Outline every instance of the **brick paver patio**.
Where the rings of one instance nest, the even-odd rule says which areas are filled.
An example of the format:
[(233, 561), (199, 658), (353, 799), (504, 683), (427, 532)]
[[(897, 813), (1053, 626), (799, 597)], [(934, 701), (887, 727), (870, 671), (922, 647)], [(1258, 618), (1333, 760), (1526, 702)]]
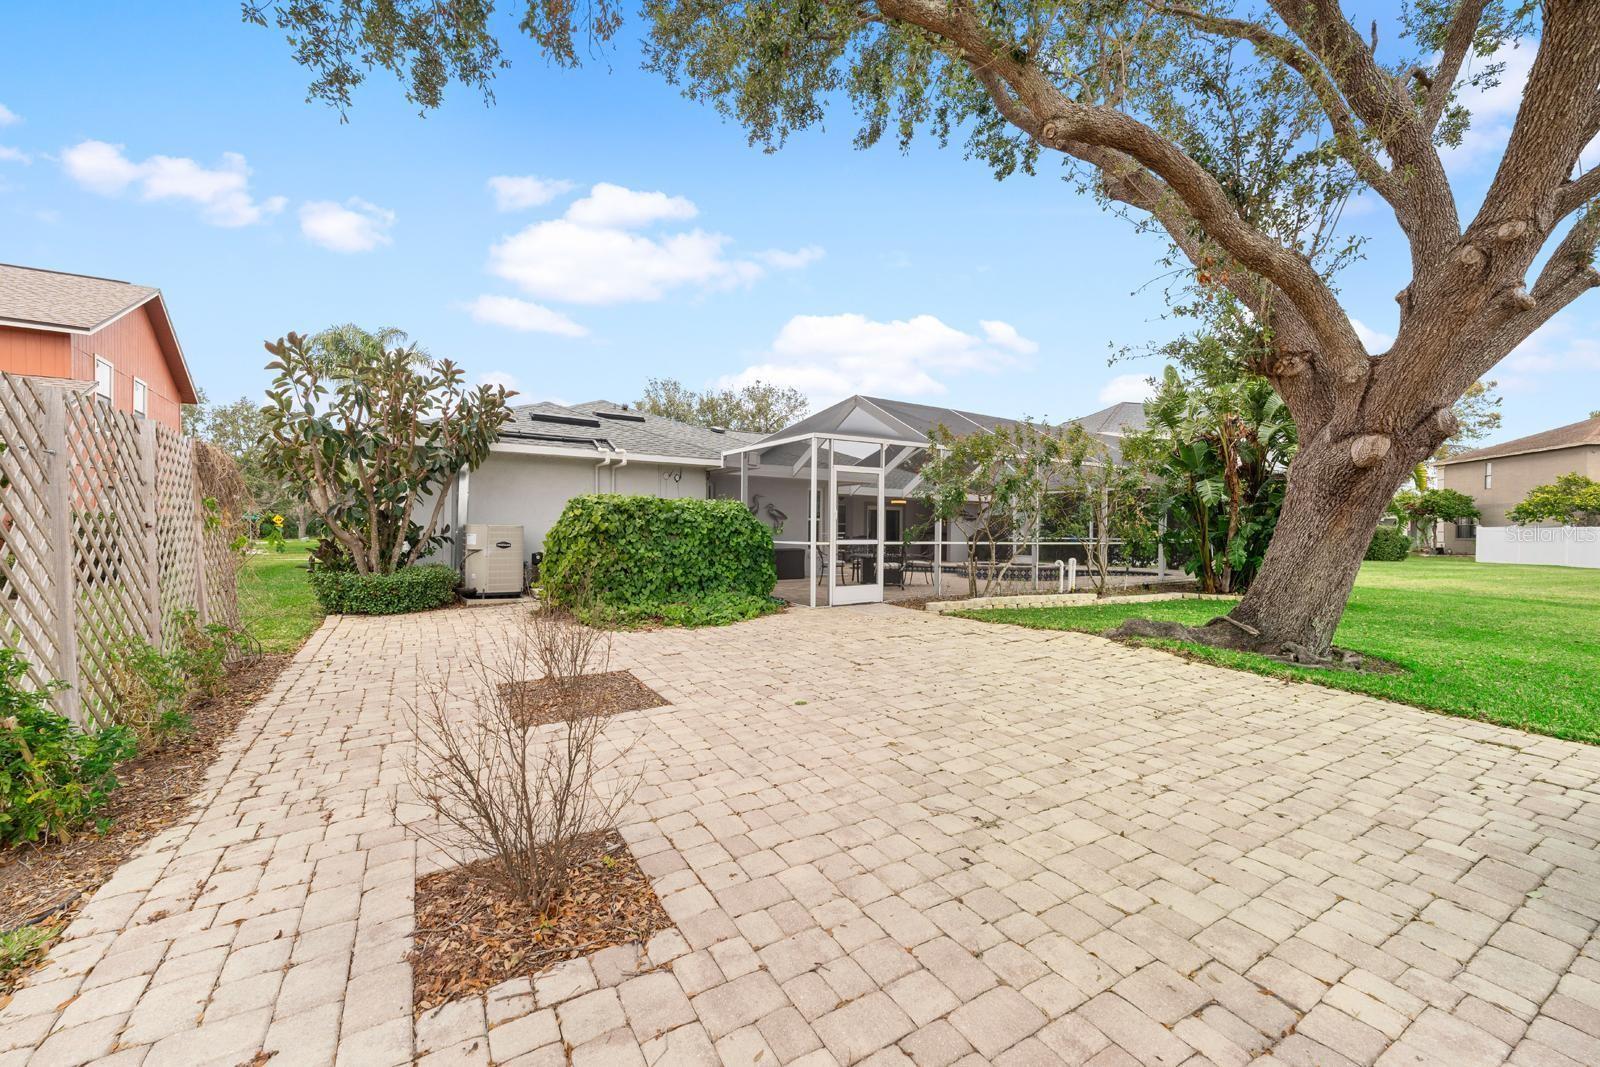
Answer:
[(320, 630), (226, 748), (193, 815), (126, 865), (84, 909), (45, 967), (0, 1012), (0, 1065), (97, 1062), (151, 1065), (314, 1064), (832, 1064), (1195, 1064), (1568, 1065), (1600, 1062), (1600, 750), (1194, 664), (1076, 634), (1031, 632), (881, 607), (788, 614), (719, 630), (625, 635), (615, 657), (674, 704), (615, 720), (638, 739), (652, 766), (624, 832), (678, 927), (642, 946), (610, 949), (412, 1019), (408, 949), (418, 845), (393, 814), (408, 757), (403, 708), (419, 685), (514, 623), (516, 608), (458, 610), (394, 620), (336, 619)]

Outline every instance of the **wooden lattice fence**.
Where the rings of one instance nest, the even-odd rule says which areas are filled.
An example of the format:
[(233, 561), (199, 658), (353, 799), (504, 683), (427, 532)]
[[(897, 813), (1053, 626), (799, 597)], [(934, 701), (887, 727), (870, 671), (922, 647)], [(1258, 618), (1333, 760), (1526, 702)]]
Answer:
[(193, 611), (198, 622), (238, 623), (232, 532), (207, 503), (196, 468), (197, 443), (149, 420), (113, 410), (89, 389), (0, 374), (0, 593), (0, 637), (30, 662), (30, 681), (39, 686), (55, 679), (67, 685), (55, 695), (58, 708), (80, 723), (103, 724), (111, 714), (113, 669), (130, 642), (144, 641), (168, 650), (180, 638), (182, 614)]

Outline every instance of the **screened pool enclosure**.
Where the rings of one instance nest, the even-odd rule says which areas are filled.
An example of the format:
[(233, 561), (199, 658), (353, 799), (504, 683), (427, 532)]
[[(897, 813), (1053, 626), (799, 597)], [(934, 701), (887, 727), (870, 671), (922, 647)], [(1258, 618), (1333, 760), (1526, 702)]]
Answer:
[[(814, 607), (965, 595), (974, 576), (981, 592), (1065, 591), (1095, 549), (1093, 525), (1069, 499), (1056, 495), (1034, 521), (1010, 529), (991, 546), (985, 538), (974, 543), (972, 515), (943, 523), (920, 498), (921, 470), (930, 453), (930, 435), (939, 424), (958, 434), (996, 429), (1013, 421), (951, 409), (855, 395), (759, 441), (723, 452), (723, 469), (712, 476), (716, 496), (741, 500), (773, 533), (780, 597)], [(1110, 567), (1126, 582), (1160, 580), (1168, 573), (1158, 548), (1107, 543)], [(1113, 458), (1123, 424), (1112, 424), (1116, 412), (1138, 405), (1120, 405), (1077, 421), (1106, 444)]]

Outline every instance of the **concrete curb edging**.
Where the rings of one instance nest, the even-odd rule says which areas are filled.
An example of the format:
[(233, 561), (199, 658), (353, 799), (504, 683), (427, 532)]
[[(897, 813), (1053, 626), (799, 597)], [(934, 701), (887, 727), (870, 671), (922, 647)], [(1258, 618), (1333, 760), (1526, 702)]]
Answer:
[(936, 614), (945, 614), (958, 611), (986, 610), (996, 608), (1055, 607), (1077, 607), (1113, 603), (1144, 603), (1186, 599), (1236, 601), (1237, 596), (1188, 592), (1173, 592), (1129, 595), (1102, 598), (1093, 593), (1033, 594), (979, 597), (966, 600), (929, 602), (925, 606), (925, 611)]

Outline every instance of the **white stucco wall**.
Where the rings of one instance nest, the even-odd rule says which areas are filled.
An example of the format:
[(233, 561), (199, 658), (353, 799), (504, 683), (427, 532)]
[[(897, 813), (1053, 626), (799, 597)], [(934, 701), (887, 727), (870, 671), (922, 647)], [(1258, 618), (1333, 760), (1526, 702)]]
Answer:
[(598, 467), (598, 458), (583, 457), (567, 458), (496, 452), (468, 477), (464, 523), (521, 524), (527, 552), (543, 551), (544, 537), (571, 497), (599, 492), (677, 498), (705, 499), (706, 480), (704, 468), (635, 462), (622, 466)]

